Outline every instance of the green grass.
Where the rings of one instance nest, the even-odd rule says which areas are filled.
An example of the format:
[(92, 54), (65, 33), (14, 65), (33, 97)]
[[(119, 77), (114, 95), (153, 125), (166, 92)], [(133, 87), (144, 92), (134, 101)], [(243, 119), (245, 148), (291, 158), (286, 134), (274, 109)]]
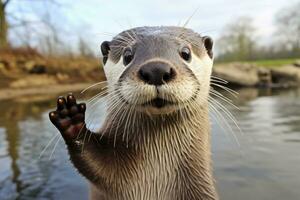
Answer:
[(299, 57), (298, 59), (292, 58), (294, 59), (282, 59), (268, 60), (264, 60), (252, 61), (248, 63), (253, 63), (259, 66), (268, 67), (280, 67), (285, 65), (289, 65), (295, 63), (296, 60), (299, 60)]
[[(280, 67), (286, 65), (290, 65), (294, 63), (295, 63), (296, 60), (300, 60), (300, 58), (293, 58), (289, 59), (279, 59), (265, 60), (249, 61), (237, 61), (243, 63), (252, 63), (258, 66), (259, 67), (264, 67), (271, 68)], [(225, 63), (220, 62), (222, 63), (217, 63), (217, 65), (227, 64), (231, 62), (223, 62)]]

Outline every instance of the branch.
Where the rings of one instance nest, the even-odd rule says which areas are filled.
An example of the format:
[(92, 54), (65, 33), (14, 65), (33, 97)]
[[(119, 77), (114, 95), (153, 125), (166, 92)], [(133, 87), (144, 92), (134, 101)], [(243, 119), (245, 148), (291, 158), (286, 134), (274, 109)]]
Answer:
[[(58, 2), (55, 0), (36, 0), (33, 2), (47, 2), (57, 6), (62, 6), (63, 4)], [(25, 2), (28, 1), (29, 2), (33, 0), (24, 0)]]
[(10, 1), (11, 0), (7, 0), (3, 3), (3, 7), (5, 10), (5, 8), (8, 4)]

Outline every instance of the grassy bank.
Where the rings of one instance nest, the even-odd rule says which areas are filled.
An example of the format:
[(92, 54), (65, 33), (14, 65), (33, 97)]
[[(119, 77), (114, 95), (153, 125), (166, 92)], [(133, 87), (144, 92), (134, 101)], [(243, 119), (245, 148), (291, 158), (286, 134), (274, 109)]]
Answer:
[(274, 67), (279, 67), (287, 65), (291, 65), (295, 63), (300, 60), (300, 58), (296, 59), (294, 58), (290, 58), (292, 59), (282, 59), (266, 60), (261, 60), (249, 62), (252, 63), (258, 66), (267, 67), (273, 68)]
[[(292, 65), (298, 61), (299, 63), (300, 58), (299, 56), (299, 58), (281, 59), (268, 59), (264, 60), (250, 61), (238, 61), (236, 62), (247, 63), (253, 64), (259, 67), (274, 68), (280, 67), (288, 65)], [(225, 64), (229, 64), (232, 62), (216, 62), (216, 66), (221, 66)]]

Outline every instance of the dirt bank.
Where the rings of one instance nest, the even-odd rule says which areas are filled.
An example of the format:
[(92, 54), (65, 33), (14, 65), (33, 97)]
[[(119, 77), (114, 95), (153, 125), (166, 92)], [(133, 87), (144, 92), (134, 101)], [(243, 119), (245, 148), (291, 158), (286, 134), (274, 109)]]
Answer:
[(273, 88), (274, 87), (279, 88), (300, 87), (300, 68), (296, 62), (294, 65), (281, 66), (279, 67), (273, 66), (275, 67), (268, 67), (258, 66), (254, 64), (248, 63), (240, 63), (236, 62), (236, 63), (223, 64), (217, 65), (213, 68), (213, 75), (226, 80), (232, 85), (243, 87), (269, 87)]
[(71, 56), (58, 57), (52, 56), (44, 56), (33, 50), (33, 51), (18, 49), (7, 51), (0, 51), (0, 88), (12, 88), (17, 89), (47, 86), (59, 84), (69, 84), (87, 82), (97, 82), (105, 79), (101, 64), (100, 59), (91, 57)]
[(0, 100), (11, 99), (23, 96), (37, 95), (42, 94), (50, 94), (65, 93), (82, 91), (84, 89), (93, 84), (94, 83), (79, 83), (77, 84), (73, 84), (55, 85), (51, 85), (38, 87), (34, 87), (23, 89), (13, 89), (9, 88), (0, 90)]

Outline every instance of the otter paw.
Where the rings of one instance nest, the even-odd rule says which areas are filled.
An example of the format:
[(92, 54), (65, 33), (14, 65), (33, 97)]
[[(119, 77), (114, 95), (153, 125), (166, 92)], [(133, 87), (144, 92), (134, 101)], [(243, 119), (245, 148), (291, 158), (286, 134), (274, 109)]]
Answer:
[(72, 94), (68, 94), (66, 99), (63, 97), (58, 97), (57, 102), (57, 107), (56, 111), (53, 111), (49, 113), (49, 117), (51, 121), (61, 133), (64, 138), (67, 139), (75, 139), (79, 136), (80, 132), (84, 131), (85, 125), (85, 115), (86, 105), (83, 103), (77, 104), (75, 98)]

